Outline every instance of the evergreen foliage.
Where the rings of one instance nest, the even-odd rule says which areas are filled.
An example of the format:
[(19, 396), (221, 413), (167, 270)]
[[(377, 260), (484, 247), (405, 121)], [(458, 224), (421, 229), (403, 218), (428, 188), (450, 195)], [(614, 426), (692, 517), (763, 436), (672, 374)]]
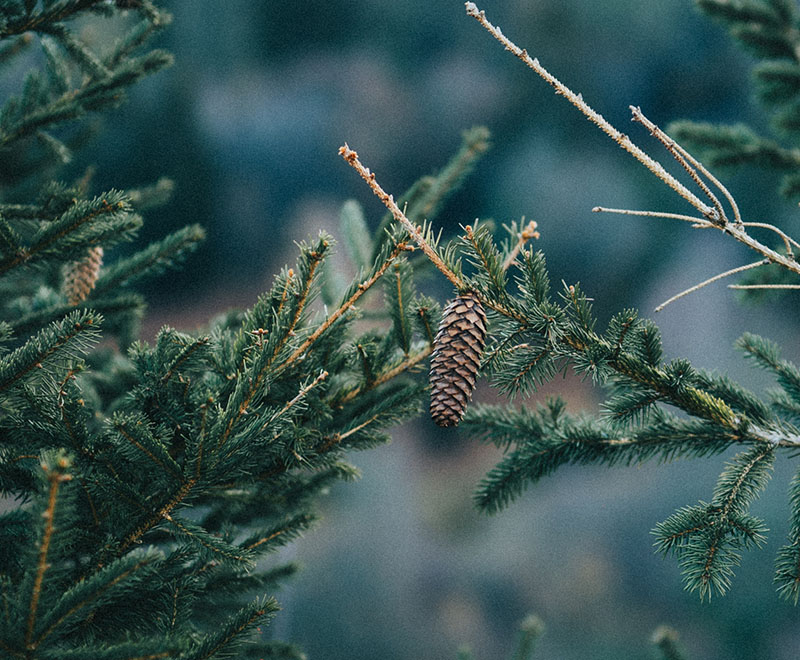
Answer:
[[(167, 200), (172, 186), (166, 178), (144, 189), (90, 194), (89, 176), (73, 184), (51, 180), (81, 134), (73, 120), (120, 105), (129, 86), (171, 62), (169, 54), (145, 48), (149, 36), (169, 22), (170, 16), (148, 0), (111, 3), (93, 0), (2, 3), (3, 63), (26, 48), (42, 47), (42, 68), (28, 73), (22, 94), (7, 101), (0, 116), (0, 148), (14, 160), (0, 200), (0, 284), (3, 294), (0, 346), (0, 488), (11, 505), (0, 520), (0, 585), (4, 606), (0, 621), (0, 647), (4, 656), (32, 658), (140, 658), (303, 657), (294, 646), (266, 639), (253, 643), (253, 633), (274, 616), (279, 607), (270, 594), (297, 566), (263, 560), (313, 525), (316, 497), (333, 483), (358, 476), (343, 454), (386, 442), (385, 429), (420, 412), (424, 387), (422, 379), (409, 377), (430, 354), (440, 306), (415, 290), (414, 273), (424, 262), (407, 258), (412, 249), (406, 230), (385, 222), (372, 234), (356, 202), (343, 206), (341, 229), (358, 275), (351, 283), (321, 277), (334, 240), (326, 234), (300, 244), (296, 265), (283, 269), (249, 311), (224, 314), (198, 335), (163, 327), (152, 344), (135, 340), (144, 302), (130, 286), (180, 263), (204, 237), (199, 226), (187, 226), (132, 254), (114, 258), (113, 246), (134, 238), (143, 218), (137, 212)], [(462, 148), (438, 175), (425, 177), (405, 197), (420, 217), (431, 217), (486, 149), (488, 132), (478, 127), (466, 133)], [(107, 52), (79, 37), (71, 25), (78, 19), (117, 21), (128, 33)], [(102, 337), (115, 337), (120, 350), (94, 347)], [(370, 310), (369, 324), (358, 321), (363, 308)], [(330, 313), (315, 303), (322, 294)]]
[[(0, 648), (9, 658), (144, 658), (303, 657), (292, 645), (253, 637), (280, 609), (270, 593), (297, 568), (268, 557), (314, 525), (316, 499), (330, 484), (358, 476), (345, 453), (385, 443), (388, 428), (421, 412), (426, 386), (417, 374), (435, 346), (440, 306), (416, 290), (417, 275), (432, 264), (454, 285), (456, 300), (468, 300), (488, 317), (489, 333), (480, 368), (508, 399), (526, 395), (569, 367), (609, 390), (600, 416), (572, 415), (558, 398), (539, 405), (478, 405), (467, 408), (463, 424), (472, 435), (500, 447), (505, 455), (480, 484), (475, 499), (481, 510), (499, 511), (537, 480), (568, 464), (620, 465), (716, 455), (736, 447), (708, 501), (682, 508), (654, 528), (657, 550), (678, 557), (687, 587), (705, 598), (727, 591), (742, 550), (764, 544), (765, 525), (749, 512), (780, 454), (794, 455), (800, 445), (800, 368), (781, 358), (776, 345), (746, 333), (738, 346), (756, 364), (774, 375), (778, 386), (765, 400), (724, 376), (695, 368), (685, 360), (663, 361), (660, 330), (633, 310), (622, 310), (600, 329), (588, 297), (577, 284), (553, 289), (543, 253), (527, 246), (537, 235), (535, 223), (510, 223), (498, 240), (491, 224), (474, 222), (449, 242), (435, 231), (432, 218), (489, 146), (485, 128), (466, 130), (461, 148), (439, 174), (421, 178), (395, 203), (346, 145), (341, 151), (389, 208), (373, 233), (357, 202), (344, 204), (339, 228), (357, 274), (351, 283), (325, 269), (335, 241), (327, 233), (298, 244), (297, 263), (278, 272), (270, 288), (247, 311), (226, 313), (195, 335), (164, 326), (150, 345), (135, 338), (145, 302), (130, 286), (181, 263), (203, 239), (202, 228), (187, 226), (128, 256), (114, 257), (113, 247), (135, 238), (144, 209), (167, 200), (172, 185), (166, 179), (139, 191), (90, 193), (90, 176), (67, 184), (53, 179), (85, 135), (74, 120), (119, 106), (131, 85), (171, 63), (170, 55), (145, 47), (150, 36), (169, 23), (169, 15), (149, 0), (28, 0), (0, 4), (0, 65), (8, 65), (26, 48), (41, 47), (41, 65), (0, 109), (0, 148), (8, 158), (0, 173), (0, 438), (0, 490), (11, 505), (0, 516)], [(786, 1), (699, 2), (704, 9), (730, 25), (734, 36), (765, 60), (757, 74), (765, 104), (777, 108), (775, 125), (791, 134), (798, 126), (790, 116), (800, 78), (793, 68), (795, 9)], [(745, 160), (794, 168), (793, 154), (741, 127), (722, 130), (685, 125), (677, 129), (737, 163)], [(791, 531), (775, 565), (778, 593), (796, 603), (800, 595), (800, 475), (791, 483)], [(108, 52), (77, 35), (75, 19), (119, 21), (128, 31)], [(523, 624), (515, 659), (530, 658), (543, 624), (533, 617)], [(707, 223), (733, 233), (714, 195), (712, 207), (697, 202)], [(653, 639), (665, 658), (681, 658), (672, 633), (662, 631)], [(692, 175), (706, 171), (686, 153), (663, 140)], [(470, 357), (470, 393), (481, 350)], [(627, 137), (608, 132), (635, 155)], [(457, 422), (465, 408), (459, 400), (450, 422)], [(483, 345), (483, 327), (469, 346)], [(110, 337), (117, 347), (95, 345)]]

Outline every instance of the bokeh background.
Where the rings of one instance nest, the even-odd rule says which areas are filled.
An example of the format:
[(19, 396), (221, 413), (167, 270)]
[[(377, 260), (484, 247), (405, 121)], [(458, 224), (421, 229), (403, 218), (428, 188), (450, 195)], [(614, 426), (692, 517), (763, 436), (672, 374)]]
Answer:
[[(208, 229), (207, 243), (183, 270), (155, 283), (144, 334), (151, 337), (162, 323), (192, 330), (223, 310), (250, 305), (282, 265), (294, 261), (294, 242), (326, 229), (336, 234), (339, 208), (349, 197), (361, 201), (373, 228), (384, 210), (336, 151), (347, 140), (387, 190), (399, 195), (418, 177), (439, 169), (459, 145), (461, 131), (477, 123), (490, 127), (494, 146), (437, 221), (448, 233), (477, 217), (506, 222), (524, 217), (538, 221), (553, 281), (582, 282), (603, 321), (625, 306), (650, 314), (657, 303), (713, 274), (754, 259), (732, 240), (670, 221), (591, 214), (593, 205), (688, 212), (690, 208), (591, 125), (465, 14), (462, 0), (308, 0), (304, 2), (167, 0), (176, 21), (159, 39), (178, 58), (175, 67), (143, 83), (74, 163), (75, 173), (94, 163), (96, 189), (136, 187), (169, 175), (177, 184), (172, 203), (148, 213), (141, 243), (195, 221)], [(799, 610), (778, 600), (771, 583), (774, 557), (788, 526), (787, 488), (793, 467), (789, 459), (779, 461), (772, 485), (754, 508), (772, 530), (767, 548), (745, 556), (729, 596), (703, 604), (682, 589), (678, 563), (654, 555), (649, 530), (678, 507), (709, 498), (725, 458), (617, 469), (563, 468), (494, 518), (473, 509), (470, 492), (500, 456), (496, 449), (479, 445), (458, 430), (440, 431), (424, 418), (398, 429), (391, 445), (351, 458), (365, 472), (361, 482), (334, 488), (324, 504), (322, 523), (281, 557), (301, 561), (305, 570), (278, 595), (284, 607), (271, 633), (301, 645), (312, 658), (454, 658), (459, 647), (469, 644), (478, 659), (503, 658), (512, 650), (517, 622), (533, 611), (548, 625), (537, 658), (653, 658), (650, 635), (660, 623), (674, 626), (692, 659), (796, 658), (800, 649)], [(492, 21), (648, 151), (668, 159), (640, 126), (630, 124), (630, 103), (663, 126), (675, 119), (750, 123), (761, 130), (766, 123), (749, 89), (750, 59), (687, 0), (485, 0), (480, 4)], [(783, 344), (786, 357), (799, 359), (796, 293), (753, 307), (718, 283), (676, 303), (657, 315), (668, 357), (689, 357), (697, 366), (725, 371), (758, 391), (770, 385), (731, 346), (744, 330), (760, 333)], [(747, 216), (797, 230), (798, 208), (776, 195), (775, 179), (749, 170), (724, 177)], [(522, 404), (561, 392), (574, 410), (597, 410), (600, 393), (568, 377)], [(434, 280), (430, 291), (443, 302), (452, 292)], [(495, 394), (482, 385), (476, 398), (491, 401)]]

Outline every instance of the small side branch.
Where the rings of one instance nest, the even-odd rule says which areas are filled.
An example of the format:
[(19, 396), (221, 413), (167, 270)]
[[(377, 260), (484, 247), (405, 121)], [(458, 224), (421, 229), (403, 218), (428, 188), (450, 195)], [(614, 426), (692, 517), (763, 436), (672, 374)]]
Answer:
[(375, 194), (389, 210), (394, 218), (405, 228), (418, 244), (420, 248), (431, 261), (457, 289), (461, 290), (465, 288), (464, 282), (447, 266), (436, 252), (425, 239), (420, 229), (412, 224), (394, 201), (393, 196), (385, 192), (377, 182), (374, 174), (359, 161), (357, 152), (351, 149), (346, 143), (339, 149), (339, 153), (350, 166), (354, 168), (367, 183)]
[(762, 259), (762, 260), (738, 267), (724, 272), (714, 276), (673, 296), (655, 308), (656, 313), (662, 310), (669, 304), (714, 282), (729, 276), (768, 264), (770, 260)]
[(514, 246), (505, 259), (502, 265), (502, 268), (505, 272), (514, 262), (522, 249), (529, 240), (538, 239), (540, 235), (537, 229), (538, 224), (534, 221), (530, 221), (526, 227), (519, 233), (517, 241)]
[(590, 121), (596, 125), (614, 140), (622, 148), (631, 154), (660, 179), (687, 201), (705, 217), (713, 211), (687, 188), (665, 170), (663, 166), (648, 155), (631, 141), (629, 137), (618, 130), (583, 100), (582, 96), (574, 92), (561, 82), (539, 63), (538, 59), (530, 57), (525, 49), (520, 48), (506, 37), (501, 30), (486, 19), (485, 12), (480, 10), (473, 2), (465, 2), (467, 14), (474, 18), (499, 42), (554, 88), (557, 94), (563, 96), (572, 104)]
[(41, 466), (46, 472), (49, 483), (48, 502), (45, 510), (42, 515), (45, 521), (44, 529), (40, 543), (36, 574), (31, 594), (25, 638), (26, 646), (31, 644), (35, 627), (39, 601), (41, 596), (43, 583), (45, 574), (50, 565), (48, 558), (50, 547), (55, 529), (54, 521), (59, 489), (62, 483), (71, 480), (72, 476), (64, 471), (69, 467), (69, 460), (63, 457), (58, 460), (58, 466), (54, 469), (45, 465)]

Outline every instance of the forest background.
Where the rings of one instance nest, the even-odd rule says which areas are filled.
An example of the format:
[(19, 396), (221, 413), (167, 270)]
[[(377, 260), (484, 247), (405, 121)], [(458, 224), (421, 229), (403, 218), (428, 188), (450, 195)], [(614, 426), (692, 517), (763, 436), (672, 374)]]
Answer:
[[(164, 5), (176, 18), (156, 43), (175, 53), (177, 65), (143, 82), (70, 166), (75, 177), (95, 165), (95, 189), (143, 186), (162, 174), (176, 181), (172, 203), (148, 212), (138, 246), (194, 221), (208, 229), (208, 241), (184, 268), (144, 293), (152, 303), (143, 330), (149, 340), (163, 323), (189, 330), (228, 308), (250, 306), (281, 266), (294, 260), (294, 243), (324, 228), (337, 236), (339, 208), (350, 197), (363, 202), (370, 227), (375, 228), (384, 210), (336, 153), (343, 141), (357, 149), (388, 191), (403, 192), (418, 177), (438, 170), (458, 148), (461, 131), (479, 123), (492, 130), (492, 148), (439, 218), (447, 233), (479, 217), (507, 223), (523, 216), (538, 223), (552, 278), (583, 283), (602, 322), (624, 307), (638, 307), (645, 316), (670, 295), (741, 262), (741, 247), (719, 236), (660, 220), (591, 214), (593, 205), (682, 211), (673, 195), (494, 43), (464, 12), (463, 1), (372, 0), (277, 2), (171, 0)], [(529, 612), (537, 612), (549, 627), (539, 646), (541, 658), (649, 657), (651, 632), (661, 623), (675, 627), (694, 658), (795, 657), (800, 644), (797, 609), (775, 596), (772, 580), (774, 554), (786, 535), (791, 461), (777, 462), (773, 485), (752, 508), (772, 529), (765, 549), (746, 553), (729, 596), (704, 603), (682, 590), (677, 563), (654, 554), (649, 530), (683, 504), (708, 497), (727, 456), (637, 469), (564, 467), (496, 517), (481, 515), (472, 507), (471, 490), (498, 458), (497, 450), (422, 418), (395, 431), (393, 444), (352, 457), (365, 474), (359, 482), (333, 488), (318, 527), (283, 552), (305, 568), (278, 596), (285, 610), (273, 623), (277, 637), (300, 644), (313, 659), (453, 657), (459, 645), (470, 644), (477, 658), (503, 657), (513, 646), (515, 625)], [(749, 86), (750, 59), (688, 0), (653, 3), (634, 0), (488, 0), (480, 5), (492, 19), (616, 125), (649, 146), (645, 132), (629, 124), (631, 103), (662, 126), (677, 118), (765, 126)], [(720, 284), (681, 300), (654, 316), (664, 335), (665, 358), (686, 357), (696, 366), (722, 371), (758, 390), (770, 382), (736, 354), (732, 343), (745, 329), (780, 343), (786, 359), (800, 360), (796, 294), (748, 306)], [(778, 177), (750, 170), (723, 178), (746, 213), (798, 234), (800, 209), (777, 196)], [(571, 377), (546, 388), (564, 394), (572, 411), (597, 409), (597, 391)], [(443, 302), (452, 292), (434, 277), (427, 291)], [(480, 386), (475, 399), (490, 401), (494, 395)]]

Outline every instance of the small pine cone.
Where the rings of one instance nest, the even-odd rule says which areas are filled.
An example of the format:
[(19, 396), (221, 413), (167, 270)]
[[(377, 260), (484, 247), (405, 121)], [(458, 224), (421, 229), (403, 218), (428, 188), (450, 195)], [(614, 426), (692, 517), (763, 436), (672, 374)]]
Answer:
[(68, 264), (64, 267), (63, 278), (63, 291), (70, 305), (76, 305), (88, 298), (96, 283), (103, 260), (103, 247), (97, 246), (89, 249), (85, 258)]
[(474, 293), (468, 292), (453, 299), (446, 307), (434, 342), (430, 373), (431, 394), (430, 411), (433, 421), (441, 427), (455, 426), (460, 422), (475, 386), (481, 355), (485, 344), (486, 332), (486, 315), (482, 305)]

